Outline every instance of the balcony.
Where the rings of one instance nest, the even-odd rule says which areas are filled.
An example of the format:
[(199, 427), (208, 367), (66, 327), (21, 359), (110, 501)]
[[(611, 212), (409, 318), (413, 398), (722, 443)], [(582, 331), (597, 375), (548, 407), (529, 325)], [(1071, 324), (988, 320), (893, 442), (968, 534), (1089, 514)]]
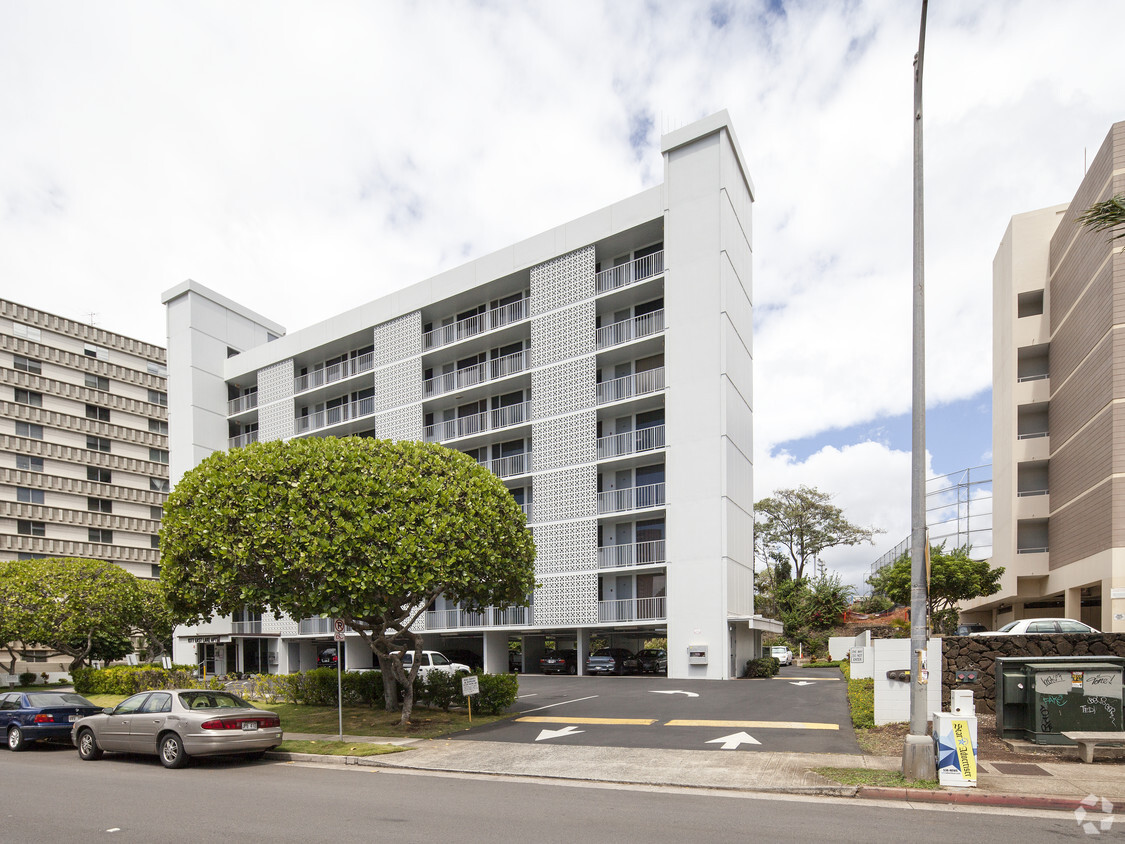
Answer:
[(666, 563), (664, 539), (630, 544), (598, 547), (598, 569), (613, 569), (662, 564)]
[(600, 294), (608, 292), (661, 275), (664, 271), (664, 250), (652, 254), (621, 265), (603, 270), (595, 275), (596, 292)]
[(665, 483), (655, 484), (621, 489), (598, 493), (598, 514), (611, 514), (643, 509), (661, 507), (665, 505)]
[(530, 419), (531, 405), (529, 401), (427, 426), (422, 430), (425, 442), (444, 442), (525, 423)]
[(525, 349), (519, 352), (453, 371), (427, 380), (423, 382), (423, 398), (429, 398), (502, 378), (525, 371), (530, 366), (530, 349)]
[(425, 625), (427, 631), (466, 628), (524, 626), (532, 624), (532, 606), (517, 606), (501, 610), (494, 607), (487, 607), (483, 613), (465, 611), (458, 608), (425, 612)]
[(602, 437), (597, 440), (597, 455), (600, 460), (641, 453), (665, 448), (665, 425), (661, 424), (656, 426), (648, 427), (629, 432)]
[(665, 597), (628, 599), (609, 601), (598, 601), (599, 622), (607, 623), (659, 620), (666, 620)]
[(500, 478), (505, 478), (528, 474), (531, 470), (532, 461), (530, 452), (489, 460), (479, 461), (479, 464), (487, 468)]
[(665, 388), (665, 367), (657, 368), (597, 384), (597, 404), (602, 405), (661, 391)]
[(1026, 519), (1047, 519), (1050, 512), (1049, 490), (1044, 488), (1018, 491), (1015, 509), (1015, 516), (1017, 520)]
[(229, 438), (228, 448), (233, 449), (245, 446), (258, 441), (258, 431), (254, 430)]
[(423, 350), (428, 350), (452, 344), (488, 331), (521, 321), (528, 318), (528, 304), (529, 300), (525, 298), (432, 330), (423, 334), (422, 339)]
[(298, 394), (319, 387), (349, 378), (359, 374), (372, 371), (374, 367), (374, 352), (369, 352), (362, 355), (324, 367), (294, 378), (294, 393)]
[(660, 333), (664, 330), (664, 309), (656, 311), (612, 324), (599, 329), (596, 334), (597, 349), (601, 350)]
[(263, 623), (260, 619), (255, 621), (232, 621), (232, 634), (261, 634), (264, 632), (263, 627)]
[(527, 520), (530, 521), (532, 517), (533, 508), (532, 506), (532, 502), (528, 502), (519, 505)]
[(258, 394), (256, 389), (255, 391), (237, 397), (228, 401), (228, 416), (232, 416), (258, 407)]
[(330, 427), (344, 422), (374, 415), (374, 398), (369, 397), (363, 399), (313, 413), (306, 416), (298, 416), (295, 420), (295, 431), (298, 435)]
[(333, 619), (328, 617), (312, 617), (299, 620), (298, 626), (298, 635), (311, 635), (333, 633)]

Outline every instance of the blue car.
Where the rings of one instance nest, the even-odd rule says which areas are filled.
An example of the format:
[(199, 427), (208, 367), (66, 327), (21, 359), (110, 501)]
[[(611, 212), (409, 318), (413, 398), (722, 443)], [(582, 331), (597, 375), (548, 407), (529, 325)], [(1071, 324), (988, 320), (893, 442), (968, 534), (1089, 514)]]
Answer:
[(9, 750), (18, 752), (26, 749), (29, 743), (41, 740), (58, 739), (69, 743), (72, 723), (80, 718), (102, 712), (102, 708), (76, 693), (56, 691), (7, 692), (0, 695), (0, 736), (4, 737)]

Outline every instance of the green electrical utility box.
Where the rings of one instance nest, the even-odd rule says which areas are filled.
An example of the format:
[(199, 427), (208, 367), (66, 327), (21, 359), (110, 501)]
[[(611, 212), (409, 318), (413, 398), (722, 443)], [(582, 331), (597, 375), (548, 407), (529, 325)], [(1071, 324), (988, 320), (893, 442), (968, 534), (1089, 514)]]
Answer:
[(1028, 740), (1040, 744), (1073, 744), (1061, 734), (1065, 731), (1124, 731), (1122, 681), (1125, 659), (1112, 656), (1088, 656), (1084, 657), (1004, 657), (996, 660), (996, 709), (998, 734), (1004, 738)]

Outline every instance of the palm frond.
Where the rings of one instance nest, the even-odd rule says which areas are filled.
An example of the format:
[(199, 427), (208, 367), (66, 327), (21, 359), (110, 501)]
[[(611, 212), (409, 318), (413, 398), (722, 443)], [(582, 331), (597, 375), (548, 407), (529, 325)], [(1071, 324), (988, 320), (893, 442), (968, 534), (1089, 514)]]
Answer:
[[(1119, 226), (1125, 226), (1125, 194), (1119, 194), (1107, 200), (1096, 203), (1089, 208), (1077, 218), (1079, 223), (1094, 231), (1104, 231), (1113, 229)], [(1125, 238), (1125, 227), (1120, 230), (1111, 234), (1109, 240)]]

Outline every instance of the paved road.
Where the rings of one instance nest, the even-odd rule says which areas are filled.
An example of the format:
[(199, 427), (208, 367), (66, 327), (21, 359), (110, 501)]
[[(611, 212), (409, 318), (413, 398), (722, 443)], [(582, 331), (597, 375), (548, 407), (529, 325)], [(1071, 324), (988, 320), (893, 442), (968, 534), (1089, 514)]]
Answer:
[(519, 717), (458, 734), (457, 739), (655, 748), (764, 750), (815, 753), (859, 753), (846, 701), (846, 685), (837, 669), (787, 669), (773, 679), (725, 681), (689, 681), (647, 676), (603, 677), (573, 677), (525, 675), (520, 678)]
[(107, 756), (98, 762), (81, 762), (73, 749), (64, 748), (0, 754), (0, 780), (5, 798), (0, 806), (0, 840), (16, 842), (103, 841), (116, 843), (295, 842), (333, 841), (460, 842), (534, 841), (538, 844), (641, 841), (653, 844), (760, 840), (838, 842), (898, 840), (911, 832), (928, 840), (995, 842), (1085, 839), (1071, 814), (1031, 812), (989, 814), (821, 798), (772, 798), (734, 793), (514, 781), (509, 779), (419, 775), (368, 768), (239, 761), (226, 759), (200, 760), (182, 771), (166, 771), (151, 757)]

